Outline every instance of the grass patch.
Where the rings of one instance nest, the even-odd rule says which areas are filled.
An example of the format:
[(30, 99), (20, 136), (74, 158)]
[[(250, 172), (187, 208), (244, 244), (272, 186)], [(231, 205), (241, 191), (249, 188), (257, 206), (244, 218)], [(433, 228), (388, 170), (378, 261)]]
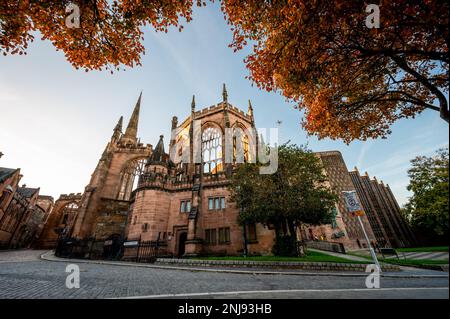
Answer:
[(437, 246), (435, 247), (421, 247), (405, 248), (401, 248), (395, 249), (399, 252), (449, 252), (449, 247), (447, 246)]
[(269, 256), (251, 256), (247, 257), (237, 256), (231, 256), (215, 257), (211, 256), (205, 257), (194, 257), (191, 259), (208, 260), (220, 260), (243, 261), (264, 261), (297, 262), (323, 262), (344, 263), (348, 263), (365, 264), (365, 262), (354, 261), (317, 252), (313, 251), (309, 251), (305, 257), (291, 257)]

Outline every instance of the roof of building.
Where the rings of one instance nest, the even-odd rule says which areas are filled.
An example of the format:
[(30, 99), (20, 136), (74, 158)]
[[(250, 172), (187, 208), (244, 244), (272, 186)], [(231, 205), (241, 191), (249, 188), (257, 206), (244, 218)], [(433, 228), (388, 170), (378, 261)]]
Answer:
[(31, 198), (38, 190), (39, 192), (39, 188), (33, 188), (23, 187), (19, 187), (17, 190), (17, 192), (21, 195), (26, 198)]
[(0, 168), (0, 183), (3, 182), (8, 178), (14, 174), (18, 169), (9, 168), (1, 167)]

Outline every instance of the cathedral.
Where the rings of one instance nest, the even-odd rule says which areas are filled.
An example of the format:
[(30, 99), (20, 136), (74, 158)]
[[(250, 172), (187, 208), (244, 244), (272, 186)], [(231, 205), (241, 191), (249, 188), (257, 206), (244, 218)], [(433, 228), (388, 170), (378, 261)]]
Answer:
[[(171, 125), (172, 133), (166, 149), (164, 137), (160, 136), (155, 146), (141, 143), (137, 136), (142, 93), (139, 97), (127, 125), (123, 131), (123, 117), (120, 118), (83, 193), (63, 195), (55, 203), (55, 210), (48, 222), (37, 246), (44, 248), (53, 248), (60, 236), (83, 239), (93, 239), (107, 243), (114, 241), (155, 241), (170, 255), (175, 257), (205, 255), (242, 255), (244, 248), (249, 255), (270, 255), (274, 241), (274, 229), (269, 225), (257, 224), (242, 226), (237, 223), (239, 210), (230, 199), (229, 182), (235, 162), (226, 160), (225, 139), (227, 130), (240, 129), (244, 132), (255, 132), (256, 128), (252, 105), (249, 101), (248, 109), (243, 111), (229, 103), (227, 90), (224, 84), (221, 103), (197, 110), (194, 96), (191, 105), (190, 114), (180, 122), (174, 115)], [(336, 205), (333, 224), (316, 227), (303, 226), (297, 230), (299, 240), (321, 240), (339, 243), (348, 248), (366, 247), (366, 241), (357, 221), (346, 209), (343, 197)], [(315, 153), (321, 160), (329, 179), (329, 186), (339, 193), (356, 190), (341, 154), (337, 152)], [(257, 147), (246, 134), (240, 137), (244, 161), (251, 161), (251, 149)], [(363, 221), (370, 239), (375, 243), (376, 239), (368, 217), (364, 216)], [(402, 245), (407, 245), (406, 238)], [(196, 160), (199, 153), (201, 158)]]

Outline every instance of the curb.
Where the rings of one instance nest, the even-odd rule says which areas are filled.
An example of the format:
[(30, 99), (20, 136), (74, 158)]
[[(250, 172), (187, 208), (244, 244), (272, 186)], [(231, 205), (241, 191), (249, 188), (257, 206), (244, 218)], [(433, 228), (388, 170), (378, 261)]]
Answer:
[[(67, 259), (55, 257), (52, 251), (40, 255), (40, 259), (43, 260), (53, 262), (76, 263), (80, 263), (104, 265), (119, 266), (128, 266), (144, 268), (167, 270), (178, 270), (196, 272), (207, 272), (222, 273), (264, 275), (279, 275), (312, 276), (324, 276), (347, 277), (366, 277), (367, 273), (343, 273), (321, 272), (298, 272), (290, 271), (292, 272), (252, 270), (242, 270), (222, 269), (212, 268), (212, 269), (188, 267), (162, 266), (145, 264), (124, 262), (103, 261), (76, 259)], [(391, 278), (448, 278), (448, 275), (400, 275), (386, 274), (382, 273), (380, 277)]]
[[(353, 263), (350, 261), (347, 263), (323, 262), (298, 262), (276, 261), (226, 260), (212, 260), (190, 259), (159, 258), (155, 261), (159, 264), (188, 266), (211, 267), (252, 268), (266, 268), (279, 270), (284, 269), (307, 271), (327, 271), (336, 272), (348, 271), (365, 272), (367, 266), (371, 262), (361, 263)], [(400, 271), (399, 267), (395, 265), (383, 264), (381, 269), (386, 272)]]

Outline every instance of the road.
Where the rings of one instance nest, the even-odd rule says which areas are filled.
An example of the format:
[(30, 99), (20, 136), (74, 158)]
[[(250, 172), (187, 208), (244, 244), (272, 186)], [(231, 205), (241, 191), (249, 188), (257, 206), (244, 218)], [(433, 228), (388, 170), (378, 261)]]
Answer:
[[(380, 289), (366, 289), (364, 276), (344, 277), (338, 274), (322, 276), (274, 274), (245, 274), (146, 268), (142, 267), (84, 263), (78, 263), (80, 271), (80, 288), (66, 288), (66, 266), (70, 263), (43, 260), (39, 258), (43, 251), (2, 251), (0, 255), (0, 298), (171, 298), (291, 298), (389, 298), (449, 298), (448, 284), (448, 273), (432, 272), (445, 277), (441, 278), (425, 278), (381, 277)], [(419, 271), (418, 274), (426, 274)]]

